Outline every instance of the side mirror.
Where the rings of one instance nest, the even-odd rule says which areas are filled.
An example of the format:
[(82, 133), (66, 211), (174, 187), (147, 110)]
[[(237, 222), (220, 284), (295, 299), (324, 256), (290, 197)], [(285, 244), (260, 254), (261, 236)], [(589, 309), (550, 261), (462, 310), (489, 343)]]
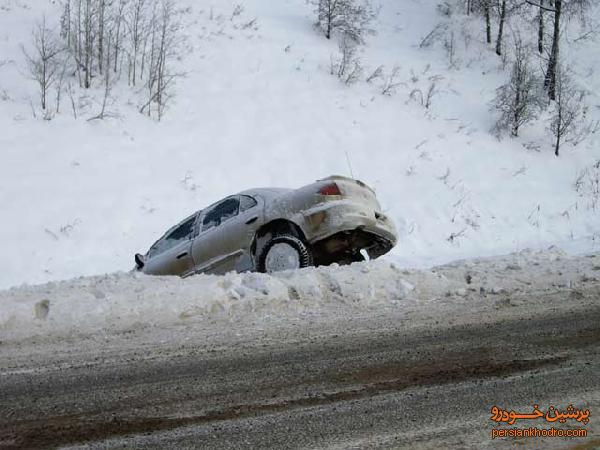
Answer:
[(144, 266), (144, 259), (143, 255), (139, 254), (135, 254), (135, 258), (134, 256), (136, 266), (138, 270), (141, 270)]

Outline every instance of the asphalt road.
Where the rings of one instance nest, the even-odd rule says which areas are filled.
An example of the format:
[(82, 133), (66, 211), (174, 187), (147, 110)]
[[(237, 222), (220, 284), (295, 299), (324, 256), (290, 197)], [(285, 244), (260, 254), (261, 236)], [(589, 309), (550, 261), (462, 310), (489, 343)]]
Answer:
[[(99, 345), (99, 341), (62, 343), (64, 351), (48, 354), (42, 342), (31, 342), (27, 355), (12, 353), (0, 370), (0, 447), (34, 448), (71, 446), (148, 448), (480, 448), (517, 445), (522, 448), (593, 448), (600, 445), (600, 293), (597, 283), (583, 291), (558, 290), (541, 293), (521, 293), (523, 301), (529, 295), (546, 296), (535, 303), (549, 305), (544, 310), (509, 306), (519, 304), (519, 296), (497, 301), (492, 309), (477, 311), (450, 311), (417, 320), (406, 314), (384, 314), (319, 326), (263, 332), (259, 330), (218, 345), (208, 345), (202, 336), (174, 332), (167, 343)], [(489, 420), (491, 406), (530, 412), (533, 404), (566, 408), (569, 403), (591, 411), (587, 438), (490, 439), (493, 427), (509, 427)], [(582, 425), (568, 423), (555, 425), (558, 429)], [(521, 425), (550, 426), (543, 422)]]

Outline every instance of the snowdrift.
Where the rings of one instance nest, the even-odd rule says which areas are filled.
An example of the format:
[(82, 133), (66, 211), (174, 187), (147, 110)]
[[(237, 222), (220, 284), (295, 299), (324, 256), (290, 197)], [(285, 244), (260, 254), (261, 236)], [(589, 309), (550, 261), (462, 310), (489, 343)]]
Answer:
[(34, 286), (26, 286), (0, 291), (0, 341), (44, 335), (58, 336), (136, 331), (151, 327), (215, 327), (224, 329), (241, 317), (254, 319), (259, 324), (277, 323), (292, 318), (308, 320), (325, 316), (342, 317), (346, 314), (383, 313), (386, 308), (401, 308), (407, 311), (413, 308), (434, 309), (440, 307), (503, 300), (523, 290), (576, 289), (579, 284), (600, 278), (600, 259), (597, 254), (586, 257), (571, 257), (555, 247), (542, 252), (528, 250), (502, 257), (462, 261), (426, 270), (404, 270), (384, 259), (341, 266), (311, 268), (268, 275), (259, 273), (229, 274), (222, 276), (200, 275), (184, 279), (176, 277), (153, 277), (135, 273), (116, 273), (104, 276), (86, 277)]

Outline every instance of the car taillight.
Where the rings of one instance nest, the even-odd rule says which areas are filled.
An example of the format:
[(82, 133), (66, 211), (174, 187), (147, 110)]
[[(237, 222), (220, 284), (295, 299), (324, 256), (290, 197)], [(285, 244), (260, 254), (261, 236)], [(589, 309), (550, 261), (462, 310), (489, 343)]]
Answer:
[(336, 183), (331, 183), (321, 188), (318, 192), (319, 194), (324, 195), (342, 195), (341, 191)]

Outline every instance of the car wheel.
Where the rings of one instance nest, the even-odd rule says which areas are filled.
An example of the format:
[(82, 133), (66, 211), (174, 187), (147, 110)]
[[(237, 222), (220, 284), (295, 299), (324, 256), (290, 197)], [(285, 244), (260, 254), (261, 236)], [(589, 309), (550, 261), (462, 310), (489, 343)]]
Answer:
[(312, 265), (312, 255), (310, 249), (300, 238), (290, 235), (276, 235), (267, 242), (263, 247), (258, 260), (258, 271), (265, 273), (271, 273), (280, 271), (297, 269), (307, 267)]

